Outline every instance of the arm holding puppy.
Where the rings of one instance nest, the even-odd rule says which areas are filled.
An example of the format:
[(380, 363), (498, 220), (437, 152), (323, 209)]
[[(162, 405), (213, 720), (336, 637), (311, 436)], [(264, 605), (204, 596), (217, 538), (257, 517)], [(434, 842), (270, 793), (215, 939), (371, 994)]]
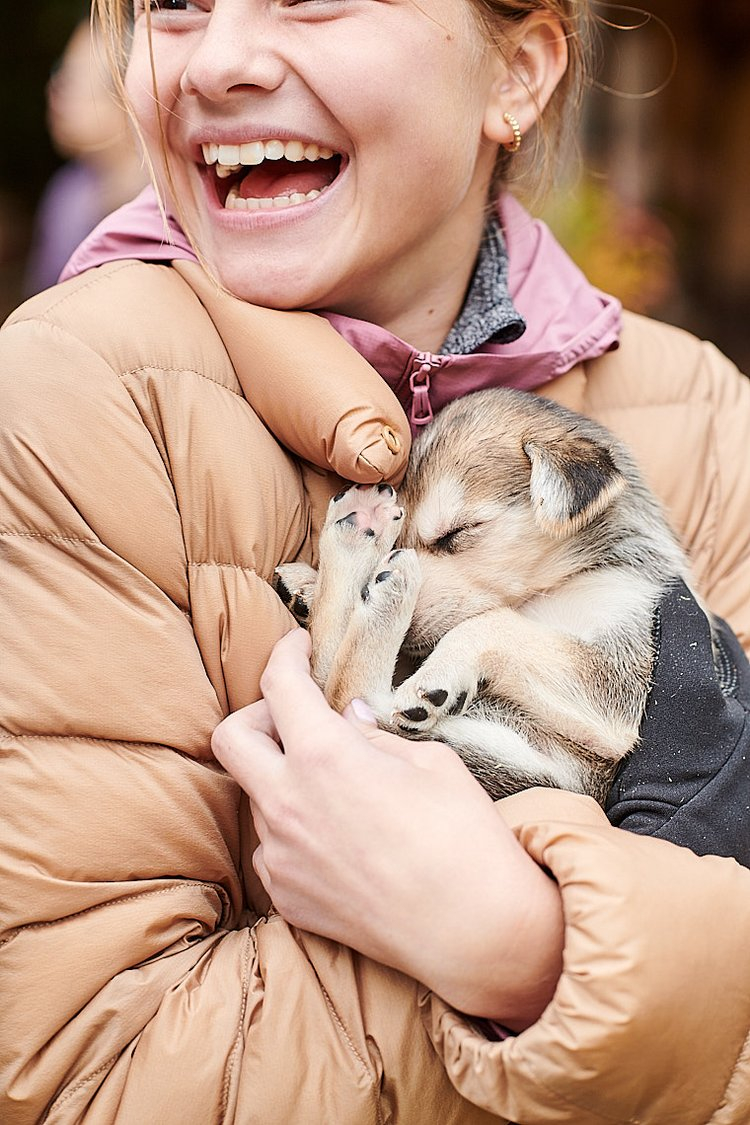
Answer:
[(309, 635), (298, 629), (278, 643), (262, 681), (263, 700), (229, 716), (217, 727), (212, 744), (216, 756), (249, 794), (260, 843), (254, 866), (278, 909), (288, 922), (345, 943), (422, 981), (462, 1010), (499, 1019), (514, 1029), (529, 1025), (549, 1002), (559, 976), (562, 929), (559, 894), (554, 883), (523, 850), (493, 804), (453, 751), (441, 743), (408, 741), (382, 731), (349, 708), (344, 718), (331, 710), (309, 674)]
[[(425, 999), (424, 1018), (452, 1082), (464, 1097), (512, 1120), (519, 1103), (549, 1121), (550, 1098), (562, 1099), (578, 1125), (605, 1120), (676, 1120), (705, 1123), (726, 1102), (729, 1122), (744, 1122), (750, 1109), (750, 1068), (747, 1061), (750, 1020), (750, 977), (745, 950), (750, 936), (750, 873), (731, 860), (699, 856), (665, 842), (613, 829), (593, 800), (557, 790), (529, 790), (493, 805), (453, 752), (440, 744), (408, 742), (379, 731), (349, 709), (345, 718), (331, 711), (308, 674), (308, 636), (297, 630), (278, 643), (262, 682), (264, 700), (225, 719), (214, 733), (215, 754), (248, 793), (261, 843), (254, 863), (281, 914), (291, 923), (345, 943), (418, 978), (434, 992)], [(490, 1042), (463, 1013), (491, 1017), (522, 1033), (504, 1042)]]

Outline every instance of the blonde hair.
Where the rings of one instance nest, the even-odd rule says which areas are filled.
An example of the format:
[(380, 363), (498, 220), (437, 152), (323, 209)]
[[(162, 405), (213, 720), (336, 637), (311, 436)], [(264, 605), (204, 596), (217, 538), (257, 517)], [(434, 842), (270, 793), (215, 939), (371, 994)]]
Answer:
[(124, 76), (128, 59), (132, 25), (132, 0), (92, 0), (91, 15), (92, 28), (97, 34), (104, 47), (109, 68), (116, 89), (124, 101)]
[[(526, 138), (520, 154), (512, 156), (500, 148), (492, 184), (493, 193), (512, 176), (526, 195), (539, 198), (551, 184), (560, 158), (569, 151), (577, 128), (579, 106), (588, 71), (592, 23), (591, 0), (466, 0), (489, 46), (500, 52), (510, 67), (515, 64), (508, 28), (536, 12), (547, 12), (560, 20), (568, 47), (568, 66), (531, 136)], [(124, 80), (130, 42), (132, 15), (132, 0), (92, 0), (92, 19), (98, 28), (105, 47), (115, 87), (124, 105), (129, 109)], [(152, 57), (152, 78), (158, 103), (157, 78)], [(165, 145), (163, 155), (168, 181), (170, 177)], [(146, 159), (153, 178), (153, 165), (146, 151)], [(136, 119), (134, 125), (142, 144), (143, 139)]]
[[(132, 32), (133, 8), (132, 0), (92, 0), (91, 17), (92, 29), (97, 32), (99, 40), (103, 47), (111, 75), (115, 94), (119, 99), (129, 116), (140, 145), (146, 167), (155, 190), (156, 198), (164, 225), (164, 235), (167, 242), (171, 237), (165, 204), (160, 188), (155, 166), (139, 123), (130, 103), (125, 86), (125, 76), (129, 57)], [(153, 94), (157, 106), (162, 160), (167, 184), (175, 201), (176, 197), (169, 162), (155, 66), (150, 35), (149, 48)], [(185, 235), (193, 242), (188, 226), (183, 222), (177, 203), (178, 218), (182, 223)], [(203, 266), (209, 269), (199, 248), (195, 246), (196, 253)]]

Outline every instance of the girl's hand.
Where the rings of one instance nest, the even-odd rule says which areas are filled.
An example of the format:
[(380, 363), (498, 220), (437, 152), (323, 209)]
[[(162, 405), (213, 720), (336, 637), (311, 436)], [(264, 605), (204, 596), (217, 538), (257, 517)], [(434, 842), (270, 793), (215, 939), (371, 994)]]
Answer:
[(309, 635), (298, 629), (278, 642), (262, 680), (263, 700), (229, 716), (216, 728), (212, 744), (216, 756), (249, 795), (260, 844), (254, 856), (256, 870), (279, 912), (290, 923), (348, 945), (373, 958), (416, 977), (464, 1012), (492, 1017), (517, 1030), (533, 1022), (550, 1000), (561, 968), (562, 928), (560, 901), (556, 886), (522, 850), (489, 798), (450, 748), (441, 743), (409, 741), (379, 730), (361, 705), (350, 706), (343, 717), (331, 710), (309, 674)]

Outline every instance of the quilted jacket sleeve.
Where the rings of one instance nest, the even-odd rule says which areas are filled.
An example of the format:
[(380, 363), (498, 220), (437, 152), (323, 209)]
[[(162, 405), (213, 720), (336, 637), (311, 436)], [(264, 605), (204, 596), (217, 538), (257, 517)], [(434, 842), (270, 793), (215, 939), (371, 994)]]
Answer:
[(708, 603), (717, 614), (729, 621), (746, 651), (750, 654), (750, 521), (747, 517), (750, 499), (750, 379), (740, 376), (734, 365), (710, 343), (702, 344), (702, 367), (710, 403), (712, 431), (711, 465), (716, 474), (716, 531), (707, 565), (706, 594)]
[[(454, 1092), (422, 1026), (415, 983), (326, 941), (293, 931), (254, 896), (249, 818), (237, 788), (209, 756), (210, 732), (228, 708), (253, 699), (266, 653), (290, 622), (267, 582), (275, 563), (298, 553), (309, 529), (300, 471), (263, 427), (229, 378), (226, 355), (203, 354), (201, 370), (184, 355), (198, 310), (178, 320), (171, 363), (135, 364), (127, 351), (133, 339), (167, 334), (172, 291), (139, 267), (130, 310), (137, 332), (126, 329), (105, 359), (76, 337), (63, 314), (77, 289), (62, 289), (37, 315), (23, 314), (0, 333), (0, 752), (2, 816), (0, 820), (0, 1117), (4, 1125), (34, 1125), (38, 1122), (204, 1125), (219, 1121), (287, 1125), (386, 1122), (400, 1106), (409, 1124), (489, 1120)], [(121, 319), (122, 305), (107, 283), (87, 280), (86, 318)]]
[(577, 407), (602, 421), (631, 446), (648, 480), (665, 505), (674, 528), (688, 552), (697, 586), (712, 611), (729, 622), (746, 650), (750, 654), (750, 490), (750, 383), (718, 349), (682, 330), (626, 313), (620, 348), (589, 364), (585, 398)]
[(503, 1118), (529, 1125), (613, 1125), (744, 1125), (750, 1117), (750, 872), (731, 860), (697, 856), (672, 844), (610, 828), (601, 810), (589, 798), (548, 790), (533, 790), (508, 799), (499, 806), (529, 853), (552, 872), (562, 890), (565, 918), (564, 969), (555, 996), (539, 1021), (522, 1034), (496, 1043), (434, 996), (425, 1000), (425, 1021), (455, 1085), (466, 1097)]

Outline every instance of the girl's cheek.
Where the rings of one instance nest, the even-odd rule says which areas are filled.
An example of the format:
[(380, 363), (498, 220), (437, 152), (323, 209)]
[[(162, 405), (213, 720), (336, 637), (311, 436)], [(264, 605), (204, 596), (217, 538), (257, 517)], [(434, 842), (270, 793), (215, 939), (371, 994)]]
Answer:
[[(148, 57), (143, 58), (143, 53), (134, 47), (125, 78), (125, 88), (130, 107), (144, 135), (148, 138), (158, 136), (158, 124), (151, 69)], [(160, 99), (165, 103), (162, 81), (158, 79)]]

